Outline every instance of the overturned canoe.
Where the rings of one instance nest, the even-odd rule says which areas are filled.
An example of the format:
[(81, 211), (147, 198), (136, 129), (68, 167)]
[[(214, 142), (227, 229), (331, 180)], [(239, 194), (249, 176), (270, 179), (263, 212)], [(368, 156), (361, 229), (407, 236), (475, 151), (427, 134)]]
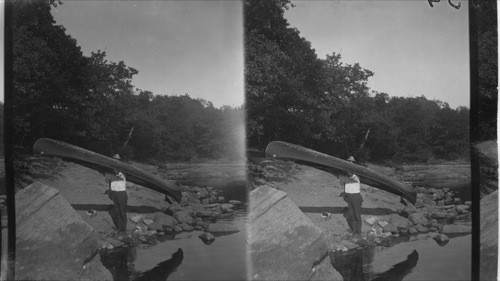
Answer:
[(387, 176), (374, 171), (362, 166), (325, 154), (301, 146), (279, 141), (275, 141), (268, 144), (266, 151), (266, 156), (290, 160), (299, 163), (315, 167), (334, 174), (339, 173), (343, 174), (350, 173), (357, 174), (362, 183), (384, 190), (397, 195), (403, 196), (414, 204), (416, 200), (416, 191), (412, 186), (397, 181)]
[(182, 196), (180, 188), (175, 184), (157, 177), (147, 172), (137, 168), (129, 164), (120, 161), (70, 144), (64, 142), (46, 138), (41, 138), (36, 141), (33, 148), (34, 153), (49, 156), (54, 156), (64, 158), (94, 168), (103, 168), (107, 170), (118, 170), (125, 174), (129, 181), (159, 192), (171, 197), (180, 202)]

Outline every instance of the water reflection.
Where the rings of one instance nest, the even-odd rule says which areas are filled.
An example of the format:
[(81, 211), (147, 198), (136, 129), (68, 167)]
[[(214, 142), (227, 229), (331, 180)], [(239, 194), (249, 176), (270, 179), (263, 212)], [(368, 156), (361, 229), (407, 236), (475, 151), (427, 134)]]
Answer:
[(413, 249), (413, 252), (408, 256), (406, 260), (395, 265), (390, 269), (382, 273), (376, 275), (371, 281), (398, 281), (403, 280), (403, 278), (412, 272), (413, 268), (415, 268), (418, 262), (419, 256), (417, 251)]
[(181, 248), (180, 248), (172, 255), (171, 259), (166, 260), (160, 263), (156, 266), (148, 271), (144, 272), (138, 277), (133, 280), (135, 281), (162, 281), (167, 280), (168, 276), (176, 270), (178, 266), (182, 263), (184, 256), (183, 252)]
[(342, 275), (344, 281), (398, 281), (403, 280), (403, 278), (412, 272), (413, 268), (415, 268), (418, 262), (419, 253), (415, 250), (403, 261), (394, 265), (394, 266), (385, 272), (373, 275), (373, 271), (371, 265), (374, 255), (374, 249), (358, 249), (360, 250), (350, 251), (346, 253), (336, 254), (332, 254), (331, 258), (333, 267)]
[(113, 280), (124, 280), (128, 281), (134, 272), (134, 263), (133, 263), (136, 258), (137, 253), (136, 248), (132, 247), (128, 247), (124, 248), (119, 248), (109, 251), (101, 253), (101, 261), (104, 266), (110, 271), (113, 277)]
[(155, 237), (159, 244), (152, 246), (140, 246), (123, 247), (101, 252), (101, 260), (104, 266), (110, 270), (114, 280), (134, 281), (139, 280), (202, 280), (243, 280), (247, 277), (246, 232), (247, 207), (243, 205), (237, 205), (234, 212), (216, 220), (218, 223), (229, 224), (240, 231), (233, 233), (220, 233), (210, 245), (205, 244), (198, 236), (202, 232), (185, 233), (178, 235), (166, 235)]

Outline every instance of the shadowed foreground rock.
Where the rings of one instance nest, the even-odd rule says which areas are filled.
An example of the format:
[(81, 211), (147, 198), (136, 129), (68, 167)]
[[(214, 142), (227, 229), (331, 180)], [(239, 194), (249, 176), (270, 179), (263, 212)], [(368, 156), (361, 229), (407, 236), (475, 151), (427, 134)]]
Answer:
[(261, 186), (250, 192), (249, 238), (251, 262), (252, 267), (251, 279), (256, 280), (343, 280), (341, 276), (332, 266), (327, 250), (322, 231), (312, 223), (288, 197), (285, 192), (266, 186)]
[(481, 280), (497, 280), (497, 264), (498, 256), (497, 258), (498, 248), (498, 190), (480, 200), (481, 207), (480, 230), (481, 239), (480, 237), (480, 274)]
[(16, 252), (15, 277), (19, 280), (112, 280), (111, 273), (102, 265), (98, 251), (98, 246), (93, 228), (89, 225), (76, 213), (68, 202), (60, 195), (58, 190), (37, 182), (32, 184), (16, 193)]

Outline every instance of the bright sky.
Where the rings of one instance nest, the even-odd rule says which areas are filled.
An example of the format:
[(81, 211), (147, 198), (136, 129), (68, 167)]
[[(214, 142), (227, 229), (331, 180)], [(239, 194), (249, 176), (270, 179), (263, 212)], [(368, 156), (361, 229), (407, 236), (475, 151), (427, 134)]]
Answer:
[(126, 65), (139, 70), (132, 83), (139, 89), (151, 91), (156, 94), (181, 95), (187, 93), (193, 98), (202, 98), (212, 102), (217, 107), (224, 105), (241, 106), (244, 100), (243, 53), (243, 34), (242, 5), (240, 1), (63, 1), (63, 5), (53, 8), (52, 13), (57, 23), (65, 27), (68, 34), (75, 38), (85, 55), (90, 55), (91, 51), (106, 50), (108, 61), (124, 61)]
[(437, 99), (447, 102), (453, 108), (460, 106), (469, 106), (469, 52), (468, 29), (468, 5), (467, 1), (452, 1), (456, 4), (462, 2), (462, 6), (459, 10), (452, 8), (445, 0), (434, 4), (434, 8), (430, 7), (427, 0), (413, 1), (292, 1), (295, 6), (284, 13), (291, 27), (296, 27), (302, 36), (308, 40), (320, 58), (326, 58), (326, 54), (341, 53), (343, 62), (350, 64), (359, 63), (361, 67), (374, 71), (374, 76), (369, 79), (369, 87), (373, 90), (387, 93), (391, 96), (419, 96), (423, 95), (429, 99)]

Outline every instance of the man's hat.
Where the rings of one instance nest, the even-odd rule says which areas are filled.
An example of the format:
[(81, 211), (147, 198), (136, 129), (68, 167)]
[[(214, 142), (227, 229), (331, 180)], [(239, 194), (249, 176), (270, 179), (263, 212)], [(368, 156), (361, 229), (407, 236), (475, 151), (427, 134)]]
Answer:
[(355, 158), (352, 156), (350, 156), (347, 160), (347, 161), (354, 162), (355, 162)]

